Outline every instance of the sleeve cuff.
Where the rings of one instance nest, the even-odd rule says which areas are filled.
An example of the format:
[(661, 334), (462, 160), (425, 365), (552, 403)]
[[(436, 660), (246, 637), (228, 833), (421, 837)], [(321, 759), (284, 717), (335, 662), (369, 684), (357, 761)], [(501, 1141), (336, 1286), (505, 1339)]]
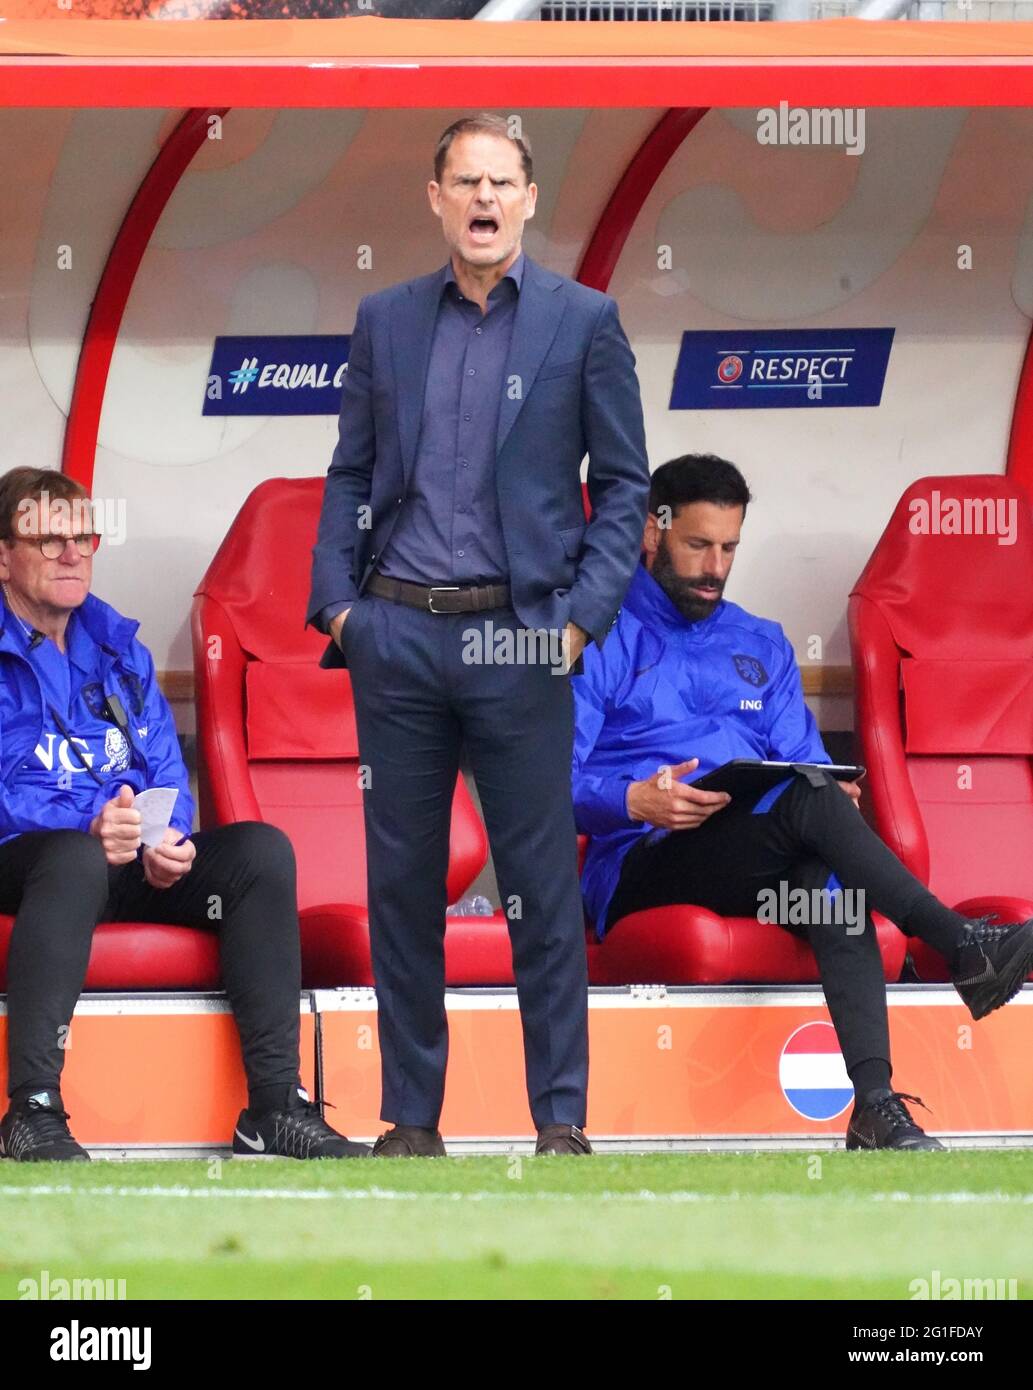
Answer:
[(593, 836), (611, 833), (617, 830), (632, 828), (640, 823), (631, 819), (627, 809), (627, 793), (633, 779), (620, 777), (592, 778), (593, 786), (584, 789), (581, 797), (576, 800), (576, 819), (579, 832)]
[(318, 614), (318, 624), (323, 632), (328, 636), (330, 622), (340, 613), (352, 605), (351, 601), (344, 600), (326, 605)]

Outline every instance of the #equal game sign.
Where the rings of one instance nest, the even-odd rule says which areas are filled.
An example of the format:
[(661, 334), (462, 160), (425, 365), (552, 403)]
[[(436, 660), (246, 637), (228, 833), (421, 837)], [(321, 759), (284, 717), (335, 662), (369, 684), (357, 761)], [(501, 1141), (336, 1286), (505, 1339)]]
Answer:
[(779, 1081), (787, 1102), (796, 1113), (809, 1120), (818, 1121), (830, 1120), (843, 1113), (853, 1100), (854, 1092), (833, 1026), (825, 1022), (811, 1022), (798, 1027), (788, 1038), (782, 1049), (779, 1065)]

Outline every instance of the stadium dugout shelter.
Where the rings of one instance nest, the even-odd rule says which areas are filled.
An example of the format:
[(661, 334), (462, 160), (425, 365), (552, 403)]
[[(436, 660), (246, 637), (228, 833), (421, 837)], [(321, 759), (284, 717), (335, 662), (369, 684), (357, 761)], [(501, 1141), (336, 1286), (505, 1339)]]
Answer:
[[(379, 1062), (368, 952), (360, 812), (346, 674), (316, 670), (322, 638), (302, 628), (304, 574), (337, 416), (246, 397), (219, 413), (205, 407), (214, 340), (346, 334), (360, 294), (435, 267), (444, 257), (421, 201), (435, 135), (464, 111), (519, 112), (532, 136), (543, 194), (525, 246), (536, 259), (616, 297), (638, 360), (652, 461), (704, 448), (740, 462), (756, 496), (730, 597), (786, 625), (824, 729), (854, 735), (874, 777), (869, 814), (899, 854), (953, 901), (1033, 914), (1033, 574), (1028, 497), (1033, 493), (1033, 25), (968, 23), (570, 24), (393, 21), (87, 22), (67, 18), (0, 25), (5, 219), (3, 312), (8, 463), (55, 461), (103, 498), (127, 500), (126, 544), (99, 552), (94, 590), (141, 622), (186, 739), (197, 738), (201, 826), (257, 816), (285, 825), (298, 847), (305, 972), (301, 1004), (304, 1081), (351, 1137), (379, 1133)], [(778, 929), (685, 908), (620, 922), (602, 945), (588, 938), (592, 1069), (588, 1129), (598, 1148), (822, 1146), (841, 1142), (852, 1095), (809, 952)], [(64, 1095), (79, 1137), (97, 1153), (184, 1155), (223, 1147), (245, 1092), (233, 1023), (220, 992), (214, 941), (187, 929), (101, 925), (70, 1039)], [(882, 922), (896, 1078), (931, 1107), (927, 1128), (963, 1144), (1028, 1144), (1033, 1137), (1033, 987), (979, 1026), (920, 952), (902, 983), (908, 942)], [(451, 1058), (442, 1131), (454, 1152), (503, 1149), (530, 1142), (519, 1020), (501, 913), (448, 923)], [(762, 332), (850, 336), (892, 328), (869, 396), (732, 409), (692, 396), (686, 342), (709, 330), (732, 355)], [(978, 609), (947, 545), (911, 563), (901, 499), (980, 493), (981, 479), (1025, 510), (1015, 549), (966, 550), (962, 575), (980, 573)], [(488, 846), (463, 784), (456, 791), (450, 902), (477, 880)], [(291, 563), (241, 557), (269, 520)], [(1027, 608), (1012, 625), (979, 621), (1016, 584)], [(846, 150), (835, 119), (848, 109), (867, 117), (861, 142)], [(964, 801), (951, 778), (958, 764), (974, 765), (984, 791)], [(899, 573), (923, 628), (901, 619)], [(373, 266), (356, 276), (354, 248), (370, 246)], [(812, 633), (825, 633), (824, 653), (804, 656)], [(788, 132), (815, 121), (807, 142)], [(341, 863), (325, 870), (332, 837)]]

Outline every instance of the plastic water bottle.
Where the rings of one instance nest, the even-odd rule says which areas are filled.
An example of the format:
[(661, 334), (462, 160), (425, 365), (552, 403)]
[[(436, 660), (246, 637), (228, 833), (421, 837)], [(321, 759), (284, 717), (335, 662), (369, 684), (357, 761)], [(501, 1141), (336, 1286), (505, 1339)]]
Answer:
[(492, 916), (494, 910), (489, 900), (482, 895), (474, 895), (463, 899), (447, 908), (448, 915), (467, 917), (476, 916)]

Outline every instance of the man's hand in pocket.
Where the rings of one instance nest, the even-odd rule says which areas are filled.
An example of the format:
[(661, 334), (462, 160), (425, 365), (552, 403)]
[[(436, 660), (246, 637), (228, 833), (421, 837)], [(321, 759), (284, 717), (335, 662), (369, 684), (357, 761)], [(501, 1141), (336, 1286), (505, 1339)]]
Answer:
[(344, 609), (331, 620), (329, 626), (329, 633), (336, 644), (340, 649), (340, 634), (346, 619), (351, 610), (349, 608)]

